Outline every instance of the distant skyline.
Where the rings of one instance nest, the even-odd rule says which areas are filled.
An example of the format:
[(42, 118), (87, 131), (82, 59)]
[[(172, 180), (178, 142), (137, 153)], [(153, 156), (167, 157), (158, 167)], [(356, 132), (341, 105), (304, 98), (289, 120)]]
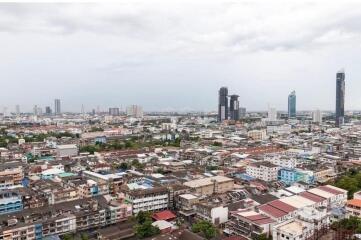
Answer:
[(297, 111), (318, 109), (335, 111), (336, 72), (344, 67), (346, 75), (345, 111), (361, 109), (361, 70), (359, 66), (361, 59), (361, 1), (284, 1), (279, 0), (267, 1), (256, 0), (192, 1), (188, 0), (160, 1), (137, 0), (103, 4), (93, 3), (35, 3), (0, 3), (0, 87), (0, 113), (6, 106), (9, 112), (15, 112), (15, 106), (20, 105), (21, 111), (31, 112), (35, 105), (44, 108), (50, 105), (54, 112), (54, 99), (61, 99), (61, 111), (80, 112), (83, 103), (87, 112), (100, 106), (105, 111), (110, 107), (125, 107), (132, 104), (142, 105), (145, 111), (217, 111), (219, 87), (225, 86), (239, 96), (239, 103), (249, 111), (266, 111), (269, 104), (281, 111), (287, 111), (287, 96), (294, 89), (297, 93)]

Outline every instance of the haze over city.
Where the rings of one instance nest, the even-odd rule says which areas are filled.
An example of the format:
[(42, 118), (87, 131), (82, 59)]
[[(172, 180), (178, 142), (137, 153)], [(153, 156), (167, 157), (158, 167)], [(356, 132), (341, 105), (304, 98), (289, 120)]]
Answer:
[(2, 92), (0, 96), (0, 107), (8, 107), (9, 111), (14, 111), (15, 105), (20, 105), (22, 110), (31, 112), (35, 104), (42, 107), (52, 104), (55, 98), (61, 98), (63, 111), (79, 111), (83, 103), (87, 112), (99, 105), (104, 109), (110, 106), (125, 106), (131, 104), (140, 104), (147, 111), (188, 110), (217, 111), (217, 93), (220, 86), (226, 86), (239, 96), (240, 105), (252, 110), (266, 110), (269, 103), (279, 110), (287, 110), (287, 95), (293, 90), (297, 91), (298, 110), (334, 110), (336, 71), (345, 67), (346, 83), (345, 110), (361, 110), (361, 97), (359, 93), (361, 86), (361, 72), (359, 65), (361, 58), (361, 25), (361, 1), (271, 1), (187, 1), (137, 1), (130, 2), (101, 4), (97, 3), (56, 4), (48, 3), (31, 4), (23, 3), (0, 3), (0, 81)]

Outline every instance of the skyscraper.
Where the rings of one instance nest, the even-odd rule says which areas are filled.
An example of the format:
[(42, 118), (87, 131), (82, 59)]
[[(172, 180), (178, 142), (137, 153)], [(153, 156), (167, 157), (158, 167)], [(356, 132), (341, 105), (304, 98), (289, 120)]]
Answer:
[(222, 122), (223, 120), (227, 120), (228, 118), (228, 88), (226, 87), (221, 87), (219, 91), (219, 95), (218, 110), (218, 122)]
[(54, 114), (57, 115), (61, 113), (61, 104), (60, 99), (55, 99), (54, 102)]
[(235, 120), (235, 121), (239, 120), (240, 116), (239, 107), (238, 95), (231, 95), (230, 98), (230, 118), (231, 120)]
[(137, 105), (131, 105), (127, 107), (127, 115), (131, 117), (139, 118), (143, 118), (143, 108), (141, 106)]
[(336, 77), (336, 108), (335, 121), (336, 127), (338, 127), (342, 124), (344, 123), (344, 109), (345, 89), (345, 74), (344, 70), (341, 70), (337, 72)]
[(293, 91), (288, 95), (288, 117), (291, 118), (295, 118), (296, 116), (296, 93), (297, 92)]
[(50, 106), (46, 106), (45, 109), (45, 114), (47, 115), (51, 115), (52, 111)]
[(317, 109), (317, 111), (316, 109), (313, 113), (313, 122), (316, 123), (322, 123), (322, 113), (321, 111)]
[(16, 116), (19, 116), (20, 114), (20, 105), (16, 105), (15, 110)]
[(119, 108), (115, 107), (111, 107), (110, 109), (109, 107), (109, 115), (114, 116), (119, 116), (120, 114)]
[(277, 119), (277, 109), (274, 107), (269, 106), (268, 109), (268, 120), (271, 121), (276, 121)]

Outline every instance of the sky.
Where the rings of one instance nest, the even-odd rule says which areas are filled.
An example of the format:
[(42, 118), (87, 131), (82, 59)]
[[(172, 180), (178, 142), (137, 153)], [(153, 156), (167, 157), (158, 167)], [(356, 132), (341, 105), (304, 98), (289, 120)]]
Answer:
[(62, 111), (80, 111), (83, 103), (87, 112), (94, 108), (123, 107), (132, 104), (142, 105), (146, 111), (212, 111), (217, 109), (218, 89), (227, 85), (230, 94), (239, 94), (240, 105), (251, 111), (266, 110), (269, 104), (280, 110), (287, 110), (287, 96), (294, 89), (297, 95), (297, 110), (335, 110), (336, 72), (344, 67), (346, 76), (345, 110), (361, 110), (361, 1), (338, 1), (326, 0), (308, 1), (280, 0), (265, 1), (257, 0), (192, 0), (130, 0), (126, 1), (98, 3), (0, 3), (0, 107), (6, 107), (13, 112), (17, 103), (23, 111), (30, 111), (35, 104), (42, 107), (53, 106), (55, 97), (62, 99)]

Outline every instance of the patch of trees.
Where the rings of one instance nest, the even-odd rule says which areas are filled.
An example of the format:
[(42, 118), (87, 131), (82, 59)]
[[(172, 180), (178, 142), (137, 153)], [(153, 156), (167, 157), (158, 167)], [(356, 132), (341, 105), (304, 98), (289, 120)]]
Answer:
[(195, 233), (199, 233), (205, 237), (207, 239), (211, 239), (217, 236), (218, 234), (217, 228), (210, 222), (209, 221), (201, 220), (192, 225), (192, 231)]
[(159, 228), (152, 225), (151, 213), (149, 212), (145, 212), (141, 211), (135, 216), (136, 224), (134, 228), (136, 235), (140, 238), (146, 238), (151, 237), (160, 233), (160, 229)]

